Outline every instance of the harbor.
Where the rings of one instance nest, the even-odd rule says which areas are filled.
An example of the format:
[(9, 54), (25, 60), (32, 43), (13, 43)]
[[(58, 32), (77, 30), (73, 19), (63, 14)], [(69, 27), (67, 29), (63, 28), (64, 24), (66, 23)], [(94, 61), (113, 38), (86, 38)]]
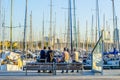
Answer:
[[(84, 80), (85, 78), (89, 80), (94, 80), (98, 79), (99, 80), (103, 79), (108, 80), (116, 80), (120, 79), (120, 55), (119, 24), (119, 5), (118, 1), (114, 0), (106, 1), (105, 3), (101, 0), (93, 0), (89, 5), (86, 1), (72, 0), (61, 1), (49, 0), (40, 0), (42, 1), (36, 0), (35, 1), (29, 0), (20, 0), (22, 1), (16, 0), (17, 1), (11, 0), (0, 0), (0, 79), (6, 80), (7, 78), (4, 76), (8, 76), (12, 79), (20, 80), (20, 78), (24, 80), (28, 79), (28, 77), (31, 77), (31, 80), (33, 79), (37, 80), (36, 76), (37, 77), (43, 80), (48, 80), (46, 79), (53, 80), (53, 79), (60, 80), (64, 79), (75, 80)], [(105, 9), (103, 7), (104, 4)]]

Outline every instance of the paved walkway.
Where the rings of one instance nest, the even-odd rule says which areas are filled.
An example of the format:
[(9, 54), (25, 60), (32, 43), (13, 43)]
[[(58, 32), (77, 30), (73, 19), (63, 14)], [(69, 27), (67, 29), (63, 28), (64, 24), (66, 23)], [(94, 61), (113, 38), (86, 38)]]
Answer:
[(1, 75), (0, 80), (120, 80), (120, 76), (2, 76)]
[(77, 72), (73, 73), (65, 73), (61, 74), (60, 71), (57, 71), (57, 75), (55, 76), (51, 75), (53, 74), (47, 73), (37, 73), (36, 71), (34, 72), (30, 72), (32, 71), (28, 72), (28, 76), (25, 76), (25, 72), (21, 71), (22, 72), (4, 72), (0, 71), (0, 80), (120, 80), (120, 70), (104, 70), (104, 74), (102, 75), (98, 74), (94, 74), (90, 72), (92, 71), (85, 71), (82, 73), (75, 73)]

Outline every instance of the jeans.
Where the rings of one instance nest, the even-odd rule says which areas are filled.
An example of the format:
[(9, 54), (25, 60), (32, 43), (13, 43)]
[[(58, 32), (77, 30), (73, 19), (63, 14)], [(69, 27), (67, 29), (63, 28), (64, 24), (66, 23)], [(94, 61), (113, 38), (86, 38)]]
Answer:
[[(64, 71), (63, 69), (61, 73), (64, 73)], [(68, 70), (66, 70), (66, 73), (68, 73)], [(69, 63), (65, 61), (65, 62), (62, 63)], [(66, 64), (65, 66), (67, 66)]]
[[(72, 63), (79, 63), (77, 61), (73, 60)], [(73, 72), (74, 72), (74, 70), (70, 71)], [(76, 71), (79, 72), (79, 70)]]

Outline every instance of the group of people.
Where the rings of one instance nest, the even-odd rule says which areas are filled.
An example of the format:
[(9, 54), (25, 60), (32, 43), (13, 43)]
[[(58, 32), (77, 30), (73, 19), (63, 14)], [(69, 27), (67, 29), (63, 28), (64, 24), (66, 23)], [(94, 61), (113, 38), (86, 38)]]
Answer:
[(44, 49), (40, 51), (40, 58), (39, 62), (44, 62), (42, 63), (49, 62), (53, 62), (54, 58), (53, 60), (54, 56), (54, 53), (52, 49), (50, 48), (52, 47), (48, 47), (48, 51), (45, 46)]
[[(79, 54), (74, 47), (73, 51), (71, 51), (71, 54), (68, 48), (64, 48), (64, 50), (62, 54), (63, 55), (62, 58), (62, 62), (67, 63), (69, 63), (70, 60), (72, 60), (72, 63), (78, 63), (79, 61)], [(64, 71), (63, 69), (61, 73), (64, 73)], [(68, 70), (66, 70), (66, 73), (68, 73)], [(73, 72), (74, 72), (74, 70), (70, 71)], [(79, 72), (78, 69), (77, 72)]]
[[(79, 61), (79, 54), (75, 48), (74, 48), (72, 52), (70, 52), (68, 48), (65, 47), (62, 53), (62, 58), (59, 60), (55, 60), (54, 55), (54, 51), (50, 48), (52, 47), (48, 47), (48, 51), (45, 46), (44, 49), (40, 51), (40, 58), (39, 62), (45, 63), (46, 62), (52, 62), (65, 63), (69, 63), (70, 60), (72, 60), (72, 63), (78, 63)], [(63, 69), (61, 73), (64, 73), (64, 71)], [(66, 70), (66, 73), (68, 73), (68, 70)], [(70, 71), (73, 72), (74, 72), (74, 70)], [(77, 71), (78, 73), (78, 70)], [(39, 71), (38, 70), (38, 72), (39, 72)], [(50, 70), (50, 72), (51, 72), (51, 71)]]
[[(43, 62), (41, 63), (50, 62), (48, 63), (53, 62), (54, 58), (53, 60), (54, 56), (54, 54), (52, 49), (50, 48), (52, 47), (48, 47), (48, 51), (46, 48), (45, 46), (44, 49), (40, 51), (40, 59), (38, 59), (38, 62)], [(49, 71), (50, 74), (52, 71)], [(40, 72), (40, 70), (37, 71)], [(45, 72), (45, 71), (46, 70), (42, 71)]]

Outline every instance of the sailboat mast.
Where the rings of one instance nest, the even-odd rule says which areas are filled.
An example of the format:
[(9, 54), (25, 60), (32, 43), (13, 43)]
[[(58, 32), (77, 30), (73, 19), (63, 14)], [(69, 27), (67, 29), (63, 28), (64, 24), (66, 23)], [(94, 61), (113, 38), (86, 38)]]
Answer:
[(88, 51), (88, 22), (86, 20), (86, 51)]
[(97, 22), (98, 24), (97, 19), (97, 0), (96, 1), (96, 22), (95, 33), (95, 43), (97, 43), (97, 28), (98, 30), (97, 26)]
[(12, 20), (13, 12), (12, 14), (13, 8), (13, 0), (11, 0), (11, 10), (10, 23), (10, 49), (12, 52)]
[(55, 38), (56, 34), (55, 36), (56, 32), (56, 12), (55, 14), (55, 22), (53, 30), (53, 49), (55, 49), (55, 40), (56, 36)]
[(68, 1), (68, 21), (67, 34), (67, 40), (66, 47), (69, 48), (70, 48), (70, 14), (69, 16), (70, 12), (69, 0)]
[(118, 50), (120, 50), (119, 43), (119, 32), (117, 20), (117, 16), (115, 16), (115, 18), (116, 24), (115, 22), (116, 28), (116, 45)]
[(113, 31), (114, 29), (113, 34), (113, 38), (114, 44), (114, 48), (117, 48), (116, 43), (116, 33), (115, 35), (116, 31), (115, 28), (116, 30), (115, 23), (115, 11), (114, 0), (112, 0), (112, 4), (113, 14)]
[(3, 44), (2, 48), (4, 52), (4, 44), (5, 32), (5, 9), (4, 11), (4, 17), (2, 25), (3, 30), (2, 34), (3, 32), (2, 36), (3, 40), (2, 44), (3, 42)]
[(26, 33), (27, 21), (27, 6), (28, 0), (26, 0), (25, 12), (25, 16), (24, 25), (24, 32), (23, 45), (23, 52), (27, 51), (26, 50)]
[(75, 35), (74, 33), (75, 40), (74, 38), (75, 42), (75, 47), (78, 48), (77, 36), (76, 25), (76, 2), (75, 1), (77, 0), (73, 0), (73, 4), (74, 10), (73, 9), (74, 13), (74, 31)]
[(71, 0), (69, 0), (69, 10), (70, 8), (69, 12), (70, 22), (70, 30), (71, 42), (71, 54), (73, 50), (73, 49), (72, 36), (72, 31), (73, 33), (72, 28), (72, 18), (71, 5)]
[(67, 25), (66, 27), (66, 14), (65, 17), (65, 29), (64, 33), (65, 31), (64, 36), (64, 40), (65, 46), (67, 46), (66, 42), (67, 43), (66, 39), (67, 41), (66, 33), (67, 35), (66, 29)]
[[(2, 19), (1, 12), (1, 6), (2, 2), (1, 4), (2, 0), (0, 0), (0, 30), (1, 28), (2, 24), (1, 23), (1, 17)], [(0, 34), (2, 34), (1, 31), (0, 32)], [(2, 50), (2, 46), (0, 46), (1, 48)], [(0, 35), (0, 37), (1, 37), (1, 36)], [(1, 39), (1, 41), (2, 41), (2, 40)]]
[(50, 0), (50, 26), (49, 39), (49, 46), (53, 45), (52, 44), (52, 0)]
[(113, 34), (113, 38), (114, 44), (114, 48), (119, 49), (119, 29), (117, 27), (117, 19), (116, 15), (115, 10), (114, 0), (112, 0), (112, 4), (113, 12), (113, 31), (114, 29)]
[(78, 29), (77, 34), (78, 32), (78, 46), (80, 49), (80, 30), (79, 21), (78, 19), (77, 25)]
[(33, 45), (32, 42), (33, 42), (32, 39), (33, 41), (32, 34), (32, 12), (31, 10), (30, 19), (30, 49), (34, 48), (33, 47)]
[(105, 13), (103, 16), (103, 30), (105, 30), (105, 20), (106, 22), (105, 17)]
[(97, 38), (98, 40), (101, 34), (100, 27), (100, 26), (99, 13), (99, 4), (98, 0), (96, 0), (96, 11), (97, 21), (98, 33), (98, 38)]
[(112, 4), (113, 12), (113, 28), (115, 28), (115, 11), (114, 4), (114, 0), (112, 0)]
[[(104, 35), (106, 30), (105, 26), (106, 28), (105, 24), (105, 20), (106, 22), (105, 17), (105, 13), (103, 16), (103, 37)], [(105, 45), (104, 38), (102, 43), (103, 45), (103, 49), (102, 47), (103, 51), (105, 51), (105, 47), (104, 49)], [(108, 45), (107, 47), (109, 48)]]
[(93, 15), (92, 14), (92, 19), (91, 32), (91, 46), (93, 49), (94, 45), (94, 31), (93, 27), (94, 21)]
[[(19, 37), (18, 36), (19, 41), (18, 39), (19, 43), (19, 50), (21, 50), (21, 37)], [(20, 29), (19, 34), (21, 36), (23, 35), (21, 35), (21, 31)], [(19, 27), (21, 27), (21, 24), (19, 22)]]
[(44, 46), (44, 12), (43, 14), (43, 22), (42, 33), (42, 49)]

